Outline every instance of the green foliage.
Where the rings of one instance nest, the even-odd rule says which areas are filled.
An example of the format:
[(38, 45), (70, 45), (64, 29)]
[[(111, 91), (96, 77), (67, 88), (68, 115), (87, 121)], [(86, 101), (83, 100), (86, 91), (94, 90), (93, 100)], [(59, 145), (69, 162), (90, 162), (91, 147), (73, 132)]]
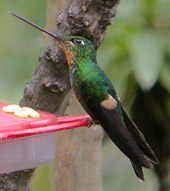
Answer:
[(109, 27), (108, 34), (102, 46), (98, 52), (98, 59), (100, 64), (108, 74), (110, 78), (113, 82), (120, 95), (120, 97), (124, 97), (126, 91), (128, 79), (129, 79), (131, 75), (134, 75), (134, 79), (141, 87), (145, 91), (150, 89), (154, 84), (159, 79), (165, 87), (170, 91), (170, 72), (168, 71), (169, 65), (170, 39), (168, 38), (170, 25), (169, 16), (170, 18), (170, 3), (166, 0), (162, 1), (154, 0), (147, 0), (143, 1), (137, 0), (135, 1), (122, 1), (119, 7), (117, 16), (115, 22), (115, 26)]
[(6, 0), (2, 0), (0, 3), (0, 65), (0, 101), (18, 103), (23, 94), (23, 90), (26, 83), (30, 80), (31, 76), (34, 71), (39, 56), (43, 50), (45, 45), (42, 39), (42, 34), (38, 31), (16, 19), (7, 13), (8, 10), (19, 14), (35, 22), (42, 26), (45, 26), (45, 19), (46, 15), (45, 10), (46, 5), (44, 0), (38, 0), (36, 3), (30, 0), (24, 1), (14, 0), (16, 1)]
[(144, 32), (135, 34), (129, 41), (130, 41), (129, 46), (131, 61), (134, 67), (133, 67), (136, 79), (140, 85), (144, 90), (146, 90), (150, 89), (158, 78), (160, 73), (160, 70), (163, 64), (163, 47), (162, 42), (159, 38), (159, 36), (154, 34), (149, 31), (150, 32)]
[(36, 171), (34, 179), (32, 180), (31, 187), (31, 191), (48, 191), (50, 190), (49, 179), (49, 170), (47, 165), (45, 166), (43, 166), (36, 169)]

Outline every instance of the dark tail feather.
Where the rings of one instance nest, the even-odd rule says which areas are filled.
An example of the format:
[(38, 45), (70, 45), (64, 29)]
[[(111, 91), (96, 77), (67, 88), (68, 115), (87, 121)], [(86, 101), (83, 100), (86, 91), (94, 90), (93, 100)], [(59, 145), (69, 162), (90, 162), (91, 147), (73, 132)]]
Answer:
[(144, 180), (144, 177), (142, 169), (143, 168), (132, 161), (131, 162), (131, 163), (135, 172), (135, 173), (141, 182), (145, 181)]
[[(136, 125), (131, 119), (126, 112), (122, 106), (123, 115), (126, 126), (135, 140), (138, 144), (138, 145), (143, 152), (148, 158), (147, 160), (148, 160), (153, 163), (155, 164), (159, 164), (159, 162), (157, 158), (149, 145), (146, 141), (143, 135), (139, 130)], [(150, 165), (152, 164), (149, 164), (149, 167), (146, 166), (146, 168), (152, 168)]]

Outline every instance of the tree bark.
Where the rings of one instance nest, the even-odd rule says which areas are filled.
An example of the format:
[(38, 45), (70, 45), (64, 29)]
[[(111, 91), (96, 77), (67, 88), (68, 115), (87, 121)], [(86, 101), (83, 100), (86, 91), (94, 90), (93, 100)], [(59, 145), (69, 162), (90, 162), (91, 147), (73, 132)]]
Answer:
[[(51, 190), (54, 191), (102, 191), (102, 173), (101, 166), (102, 162), (101, 157), (101, 141), (103, 136), (102, 129), (98, 126), (94, 126), (89, 128), (83, 128), (69, 131), (61, 132), (56, 134), (56, 142), (57, 144), (56, 157), (50, 168), (51, 172)], [(76, 115), (85, 114), (85, 112), (78, 102), (74, 95), (72, 95), (72, 99), (71, 103), (67, 109), (66, 108), (65, 114), (70, 115)]]
[[(102, 190), (101, 185), (101, 136), (101, 130), (97, 126), (89, 129), (83, 128), (75, 131), (63, 132), (57, 134), (57, 158), (55, 163), (56, 169), (54, 173), (56, 176), (56, 181), (57, 185), (53, 183), (53, 190), (62, 191), (81, 191), (89, 190), (98, 191)], [(20, 105), (24, 106), (28, 106), (53, 113), (57, 113), (57, 115), (62, 115), (70, 99), (70, 88), (67, 65), (66, 67), (64, 56), (59, 47), (55, 39), (51, 38), (48, 42), (45, 50), (39, 58), (39, 64), (30, 82), (26, 84), (23, 97), (20, 102)], [(111, 19), (115, 16), (117, 7), (119, 0), (71, 0), (69, 4), (64, 11), (60, 12), (57, 18), (56, 23), (57, 28), (55, 32), (59, 35), (76, 35), (83, 36), (91, 40), (96, 50), (104, 39), (107, 26), (111, 24)], [(6, 174), (0, 175), (0, 191), (11, 191), (18, 190), (26, 191), (30, 190), (30, 186), (31, 178), (35, 170), (27, 170)], [(75, 114), (79, 113), (77, 108)], [(69, 114), (72, 114), (73, 108)], [(54, 4), (58, 2), (55, 0)]]

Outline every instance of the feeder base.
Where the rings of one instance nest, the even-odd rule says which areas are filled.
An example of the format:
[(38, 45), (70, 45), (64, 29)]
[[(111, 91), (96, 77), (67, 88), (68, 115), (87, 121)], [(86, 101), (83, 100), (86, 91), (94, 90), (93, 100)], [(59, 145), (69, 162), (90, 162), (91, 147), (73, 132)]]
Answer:
[(47, 134), (36, 136), (26, 137), (24, 138), (6, 142), (0, 143), (0, 173), (7, 173), (26, 169), (33, 168), (46, 164), (53, 160), (55, 157), (55, 149), (56, 151), (55, 144), (55, 133), (49, 133), (51, 134)]

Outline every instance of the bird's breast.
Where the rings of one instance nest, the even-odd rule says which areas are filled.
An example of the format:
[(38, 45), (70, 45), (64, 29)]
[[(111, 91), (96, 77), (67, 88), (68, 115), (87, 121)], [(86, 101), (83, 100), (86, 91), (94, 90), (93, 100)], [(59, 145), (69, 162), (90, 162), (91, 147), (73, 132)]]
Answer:
[(80, 102), (84, 102), (84, 100), (89, 103), (94, 102), (98, 103), (99, 102), (106, 96), (107, 92), (107, 88), (103, 81), (95, 76), (95, 73), (84, 76), (80, 75), (82, 74), (78, 72), (76, 68), (72, 68), (71, 72), (70, 73), (70, 79), (71, 85), (76, 95)]

